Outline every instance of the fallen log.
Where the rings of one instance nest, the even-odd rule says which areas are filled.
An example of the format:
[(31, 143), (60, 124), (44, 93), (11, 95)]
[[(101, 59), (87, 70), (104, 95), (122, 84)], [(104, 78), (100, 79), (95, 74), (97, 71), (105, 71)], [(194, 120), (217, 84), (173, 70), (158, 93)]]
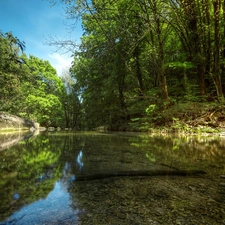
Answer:
[(77, 175), (75, 180), (77, 181), (90, 180), (95, 180), (108, 178), (115, 177), (123, 177), (144, 176), (185, 176), (202, 175), (206, 174), (206, 172), (202, 170), (160, 170), (156, 169), (158, 170), (154, 170), (140, 171), (141, 170), (135, 171), (123, 171), (111, 172), (97, 173), (85, 174), (81, 174)]

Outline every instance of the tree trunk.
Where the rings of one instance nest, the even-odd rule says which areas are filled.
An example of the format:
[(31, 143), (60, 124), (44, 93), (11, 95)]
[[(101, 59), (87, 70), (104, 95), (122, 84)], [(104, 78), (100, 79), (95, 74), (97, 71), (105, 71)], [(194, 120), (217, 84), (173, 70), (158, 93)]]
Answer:
[[(117, 80), (119, 96), (120, 108), (122, 112), (125, 112), (125, 102), (124, 93), (125, 83), (126, 69), (125, 71), (126, 66), (125, 63), (124, 58), (121, 57), (121, 54), (118, 53), (117, 56), (117, 64), (116, 62), (117, 68), (117, 76), (118, 74)], [(118, 46), (118, 49), (120, 49), (120, 46)]]
[(214, 65), (213, 70), (214, 76), (214, 83), (216, 88), (217, 96), (219, 100), (223, 100), (224, 97), (222, 89), (222, 85), (220, 71), (220, 36), (219, 32), (220, 18), (220, 0), (213, 0), (214, 14)]
[(139, 39), (141, 35), (141, 24), (140, 20), (141, 20), (140, 16), (137, 14), (136, 13), (135, 18), (136, 27), (135, 38), (136, 46), (134, 52), (135, 63), (136, 71), (136, 78), (137, 76), (140, 91), (139, 95), (142, 96), (144, 95), (144, 88), (142, 74), (140, 60), (141, 51), (140, 46), (141, 44)]
[(166, 101), (168, 100), (168, 95), (167, 82), (166, 75), (164, 69), (164, 47), (162, 37), (162, 25), (160, 20), (160, 16), (157, 7), (157, 2), (158, 1), (154, 0), (152, 2), (153, 14), (154, 12), (155, 27), (158, 44), (159, 59), (158, 66), (158, 73), (160, 84), (163, 100)]

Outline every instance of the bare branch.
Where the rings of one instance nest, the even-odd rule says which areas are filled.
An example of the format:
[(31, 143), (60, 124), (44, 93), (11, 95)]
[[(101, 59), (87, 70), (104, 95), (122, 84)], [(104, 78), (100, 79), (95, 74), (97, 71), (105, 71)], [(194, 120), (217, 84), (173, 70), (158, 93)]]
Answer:
[(43, 43), (47, 45), (57, 47), (56, 52), (59, 52), (63, 54), (70, 53), (74, 54), (75, 51), (79, 49), (80, 45), (79, 44), (78, 45), (76, 40), (68, 39), (60, 39), (56, 37), (49, 36), (49, 37), (44, 39), (47, 40)]

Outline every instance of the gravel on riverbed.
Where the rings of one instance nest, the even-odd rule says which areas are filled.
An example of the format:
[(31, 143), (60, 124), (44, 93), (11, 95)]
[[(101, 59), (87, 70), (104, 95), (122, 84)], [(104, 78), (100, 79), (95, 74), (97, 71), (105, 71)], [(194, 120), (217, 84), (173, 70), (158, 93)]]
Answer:
[(139, 177), (114, 177), (101, 180), (83, 181), (75, 182), (71, 187), (73, 202), (76, 202), (73, 207), (80, 210), (79, 217), (79, 225), (156, 225), (161, 224), (170, 225), (220, 225), (225, 224), (225, 175), (218, 176), (220, 177), (210, 178), (205, 176), (191, 177), (175, 176), (171, 177), (167, 176)]

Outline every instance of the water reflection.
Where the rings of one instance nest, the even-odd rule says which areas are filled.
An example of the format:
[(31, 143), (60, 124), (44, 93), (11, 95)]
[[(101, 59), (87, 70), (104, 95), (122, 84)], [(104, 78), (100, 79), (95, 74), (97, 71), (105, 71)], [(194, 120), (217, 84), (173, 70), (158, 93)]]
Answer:
[[(86, 196), (90, 198), (89, 194), (82, 192), (82, 184), (77, 185), (76, 178), (82, 174), (98, 173), (116, 171), (147, 170), (157, 168), (160, 166), (167, 168), (188, 169), (192, 168), (205, 170), (209, 174), (225, 174), (225, 138), (221, 137), (191, 137), (154, 136), (124, 133), (123, 134), (111, 133), (113, 134), (81, 133), (72, 134), (54, 133), (48, 134), (47, 133), (35, 137), (35, 139), (26, 139), (18, 144), (0, 152), (0, 221), (5, 221), (0, 224), (61, 224), (77, 224), (82, 207), (78, 208), (78, 202), (90, 200), (81, 200)], [(91, 182), (89, 186), (94, 186)]]
[(202, 169), (213, 176), (225, 173), (225, 138), (217, 136), (174, 136), (169, 135), (161, 136), (157, 136), (141, 135), (138, 137), (132, 137), (130, 140), (131, 145), (146, 151), (146, 157), (148, 157), (150, 161), (158, 164), (162, 164), (166, 165), (170, 167), (177, 167), (177, 169)]
[(55, 224), (77, 224), (77, 218), (78, 210), (75, 210), (71, 207), (72, 201), (68, 192), (61, 182), (56, 182), (54, 188), (45, 199), (39, 200), (27, 206), (22, 207), (19, 211), (12, 214), (9, 219), (5, 222), (0, 222), (0, 225), (14, 224), (21, 225), (32, 224), (32, 225)]
[(4, 151), (3, 150), (11, 147), (24, 140), (36, 135), (36, 133), (28, 132), (15, 132), (17, 133), (8, 132), (10, 133), (0, 134), (0, 151)]
[(83, 153), (84, 152), (80, 151), (77, 157), (77, 163), (80, 171), (81, 171), (84, 165), (82, 161)]

